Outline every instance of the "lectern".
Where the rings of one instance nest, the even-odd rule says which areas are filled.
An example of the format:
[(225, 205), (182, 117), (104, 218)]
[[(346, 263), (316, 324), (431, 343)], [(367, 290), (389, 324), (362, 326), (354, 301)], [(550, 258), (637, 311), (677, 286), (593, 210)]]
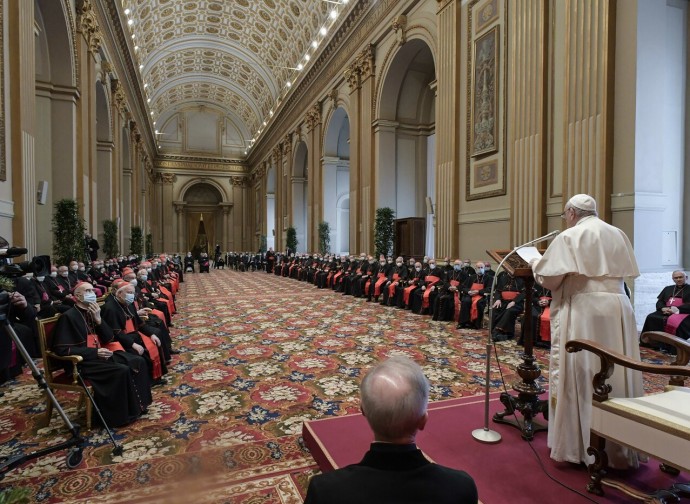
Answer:
[[(532, 318), (531, 313), (533, 297), (533, 289), (535, 281), (530, 267), (518, 254), (513, 254), (503, 263), (503, 268), (513, 276), (523, 278), (526, 290), (525, 311), (522, 327), (522, 334), (524, 345), (523, 361), (518, 367), (518, 374), (522, 380), (513, 384), (513, 390), (517, 392), (517, 396), (505, 392), (501, 394), (500, 400), (506, 409), (502, 412), (494, 414), (493, 418), (495, 422), (511, 425), (521, 430), (522, 438), (529, 441), (533, 439), (535, 431), (547, 430), (547, 426), (534, 420), (535, 416), (540, 413), (548, 421), (548, 401), (539, 399), (539, 395), (546, 391), (536, 381), (542, 373), (536, 365), (533, 350)], [(508, 250), (487, 250), (488, 254), (499, 263), (512, 251)], [(522, 423), (516, 419), (514, 414), (517, 410), (523, 417)]]

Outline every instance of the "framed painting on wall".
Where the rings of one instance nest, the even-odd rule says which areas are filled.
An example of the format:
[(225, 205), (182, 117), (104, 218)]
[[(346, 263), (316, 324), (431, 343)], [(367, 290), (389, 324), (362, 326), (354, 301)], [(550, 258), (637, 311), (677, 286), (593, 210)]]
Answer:
[(491, 159), (473, 163), (469, 171), (467, 191), (467, 199), (470, 200), (478, 199), (505, 194), (505, 179), (503, 165), (498, 157), (494, 157)]
[(472, 81), (472, 89), (471, 150), (471, 156), (474, 157), (498, 151), (498, 128), (499, 124), (498, 107), (498, 58), (499, 26), (495, 26), (474, 41)]
[(498, 0), (489, 0), (477, 8), (478, 13), (476, 20), (475, 34), (479, 33), (488, 26), (499, 19)]

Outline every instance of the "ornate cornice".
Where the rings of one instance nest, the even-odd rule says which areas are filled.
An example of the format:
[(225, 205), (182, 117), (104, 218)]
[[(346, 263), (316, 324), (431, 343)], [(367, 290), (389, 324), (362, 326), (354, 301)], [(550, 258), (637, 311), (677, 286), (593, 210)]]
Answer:
[(206, 157), (167, 155), (161, 155), (156, 158), (156, 165), (161, 167), (182, 168), (191, 168), (243, 172), (247, 171), (246, 163), (241, 160), (224, 158)]
[(77, 32), (82, 33), (87, 43), (89, 51), (94, 54), (100, 51), (102, 40), (102, 35), (98, 24), (96, 15), (93, 7), (92, 0), (77, 0), (76, 4), (77, 18), (77, 22), (76, 26)]

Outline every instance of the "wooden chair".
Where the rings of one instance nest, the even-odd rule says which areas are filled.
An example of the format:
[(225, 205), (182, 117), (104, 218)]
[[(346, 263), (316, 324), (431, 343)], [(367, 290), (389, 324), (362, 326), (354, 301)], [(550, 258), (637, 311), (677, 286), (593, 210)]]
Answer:
[[(81, 356), (74, 355), (62, 357), (51, 351), (53, 332), (60, 315), (52, 317), (38, 320), (38, 330), (41, 353), (46, 382), (53, 391), (61, 390), (78, 393), (79, 397), (78, 409), (85, 403), (87, 429), (91, 430), (92, 420), (92, 403), (87, 397), (83, 387), (77, 379), (77, 365), (83, 360)], [(46, 412), (38, 426), (45, 427), (49, 424), (52, 414), (53, 404), (46, 394)], [(71, 375), (65, 372), (63, 368), (56, 364), (59, 362), (68, 362), (72, 364), (72, 371)], [(91, 386), (87, 385), (92, 396), (94, 391)]]
[[(690, 391), (690, 387), (683, 386), (685, 378), (690, 377), (690, 342), (663, 332), (646, 332), (641, 337), (642, 341), (656, 341), (676, 347), (677, 353), (675, 361), (669, 365), (648, 364), (634, 360), (589, 340), (573, 340), (566, 343), (566, 351), (571, 352), (587, 350), (598, 355), (601, 361), (601, 368), (592, 380), (594, 385), (590, 446), (587, 452), (595, 457), (594, 463), (588, 466), (590, 476), (587, 491), (603, 496), (602, 481), (608, 462), (605, 447), (607, 439), (653, 457), (662, 462), (661, 469), (676, 476), (681, 470), (690, 470)], [(647, 373), (670, 376), (669, 384), (662, 392), (635, 398), (609, 398), (612, 387), (605, 381), (613, 375), (614, 364)], [(603, 480), (604, 484), (620, 489), (639, 500), (649, 499), (649, 495), (609, 480)], [(685, 492), (687, 485), (677, 484), (672, 489), (660, 491), (664, 493)]]

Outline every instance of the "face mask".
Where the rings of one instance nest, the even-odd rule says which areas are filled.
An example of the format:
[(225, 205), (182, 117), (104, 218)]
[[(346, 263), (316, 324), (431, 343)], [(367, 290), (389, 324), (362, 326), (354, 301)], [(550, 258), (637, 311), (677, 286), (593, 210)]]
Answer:
[(129, 283), (134, 286), (138, 285), (137, 284), (137, 280), (135, 279), (131, 279)]
[(388, 265), (389, 264), (391, 264), (394, 262), (392, 261), (394, 260), (391, 259), (387, 260)]
[(100, 271), (102, 273), (106, 272), (105, 271), (105, 268), (101, 268)]
[(417, 272), (421, 271), (421, 267), (415, 267), (415, 269)]
[(128, 305), (133, 303), (135, 298), (135, 297), (134, 293), (126, 293), (125, 296), (125, 301)]
[(461, 270), (461, 266), (456, 264), (455, 266), (454, 264), (454, 269), (455, 271), (459, 271)]
[(85, 267), (79, 267), (78, 270), (83, 272), (84, 270), (85, 272)]
[(430, 269), (434, 269), (436, 266), (436, 264), (434, 263), (430, 263), (429, 265)]
[(139, 278), (142, 282), (146, 282), (148, 278), (148, 276), (146, 275), (142, 275), (144, 276), (140, 276)]
[(56, 278), (58, 273), (56, 272), (58, 271), (52, 271), (50, 274), (50, 275), (52, 278)]
[(77, 271), (78, 270), (78, 266), (72, 266), (69, 268), (73, 271)]
[(426, 258), (424, 258), (423, 261), (424, 264), (428, 263), (428, 259)]
[(45, 278), (45, 276), (37, 276), (36, 278), (39, 282), (43, 282)]
[(385, 261), (379, 261), (380, 265), (384, 266), (386, 263)]
[(87, 293), (83, 295), (82, 300), (84, 303), (88, 304), (97, 302), (97, 297), (95, 293), (91, 292), (92, 293)]
[(401, 262), (396, 262), (396, 264), (398, 267), (402, 266), (403, 263)]
[(152, 270), (152, 268), (146, 268), (147, 270), (147, 272), (151, 272)]
[(61, 276), (66, 278), (67, 276), (68, 278), (68, 272), (65, 271), (65, 272), (60, 273)]
[(484, 268), (478, 268), (477, 271), (477, 273), (481, 275), (482, 274), (484, 273)]
[(368, 264), (374, 264), (374, 262), (376, 261), (372, 260), (367, 261), (370, 263)]
[(448, 266), (448, 262), (447, 261), (443, 261), (442, 263), (441, 261), (441, 265), (445, 267), (446, 266)]

